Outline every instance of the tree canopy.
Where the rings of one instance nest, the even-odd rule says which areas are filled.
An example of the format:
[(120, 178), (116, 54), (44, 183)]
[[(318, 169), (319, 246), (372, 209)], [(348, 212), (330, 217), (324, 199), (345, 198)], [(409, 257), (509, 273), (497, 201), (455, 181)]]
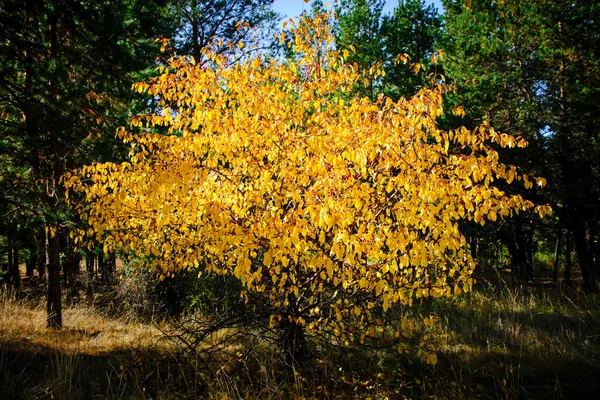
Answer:
[(2, 179), (10, 179), (4, 199), (8, 203), (7, 222), (16, 233), (29, 229), (45, 231), (48, 236), (45, 241), (49, 294), (48, 302), (49, 326), (60, 327), (60, 230), (68, 220), (68, 212), (62, 199), (63, 189), (57, 184), (63, 172), (93, 160), (112, 159), (114, 138), (103, 134), (124, 123), (130, 110), (132, 93), (128, 89), (134, 74), (146, 68), (158, 47), (153, 44), (153, 36), (164, 32), (154, 29), (161, 24), (149, 24), (157, 17), (158, 4), (134, 1), (103, 1), (84, 3), (76, 1), (34, 1), (28, 2), (7, 0), (1, 3), (0, 16), (0, 112), (3, 116), (0, 126), (3, 143), (7, 148), (2, 155)]
[[(526, 171), (547, 176), (549, 189), (537, 194), (542, 201), (551, 203), (557, 214), (556, 230), (567, 229), (573, 237), (585, 286), (592, 289), (595, 285), (593, 274), (598, 272), (598, 253), (600, 169), (600, 155), (598, 122), (600, 95), (598, 82), (600, 67), (599, 61), (600, 42), (596, 27), (600, 10), (596, 2), (576, 1), (567, 4), (545, 1), (528, 2), (510, 1), (499, 2), (483, 1), (446, 1), (445, 37), (441, 42), (449, 56), (444, 66), (446, 73), (459, 86), (454, 101), (464, 105), (468, 117), (463, 123), (474, 124), (484, 118), (504, 132), (525, 137), (530, 143), (529, 150), (516, 154), (507, 152), (506, 156)], [(517, 248), (533, 248), (532, 233), (526, 243), (513, 243), (522, 236), (513, 229), (505, 238), (514, 259), (523, 258), (516, 253)], [(529, 221), (519, 221), (523, 228), (531, 232), (537, 228)]]
[[(58, 183), (63, 172), (96, 161), (115, 161), (121, 159), (122, 143), (115, 140), (115, 128), (126, 123), (128, 116), (152, 107), (152, 100), (139, 102), (138, 94), (130, 90), (131, 82), (152, 74), (161, 47), (154, 39), (170, 39), (176, 50), (189, 55), (214, 39), (237, 40), (250, 30), (239, 30), (236, 24), (241, 21), (249, 26), (258, 26), (274, 20), (269, 1), (140, 1), (136, 0), (116, 1), (108, 0), (85, 2), (68, 0), (52, 1), (41, 0), (29, 1), (2, 0), (0, 4), (0, 112), (0, 181), (5, 189), (0, 196), (0, 234), (8, 238), (9, 252), (19, 255), (19, 244), (46, 262), (49, 293), (48, 309), (50, 326), (61, 327), (60, 288), (61, 253), (73, 251), (73, 247), (63, 240), (66, 232), (79, 222), (64, 205), (64, 189)], [(10, 273), (18, 275), (18, 260)], [(66, 275), (68, 262), (62, 262)], [(64, 259), (73, 260), (68, 254)]]
[[(72, 195), (82, 193), (86, 201), (73, 204), (91, 227), (78, 235), (97, 238), (109, 252), (118, 249), (130, 255), (147, 259), (150, 266), (158, 266), (165, 276), (185, 268), (237, 277), (247, 292), (263, 294), (272, 307), (271, 326), (290, 325), (310, 333), (332, 332), (350, 344), (381, 333), (374, 328), (386, 324), (379, 316), (398, 304), (410, 305), (417, 298), (456, 295), (471, 288), (474, 263), (457, 223), (466, 219), (482, 224), (535, 206), (518, 195), (508, 195), (493, 184), (497, 181), (520, 181), (528, 187), (545, 181), (519, 174), (516, 168), (502, 163), (494, 146), (525, 146), (524, 140), (495, 132), (489, 125), (445, 131), (439, 128), (435, 119), (443, 113), (443, 87), (424, 89), (411, 98), (394, 101), (382, 95), (373, 101), (352, 92), (364, 75), (344, 61), (350, 54), (336, 49), (328, 13), (304, 19), (292, 30), (296, 59), (269, 60), (259, 55), (232, 66), (227, 54), (204, 51), (209, 63), (197, 64), (188, 58), (172, 58), (157, 77), (135, 85), (136, 89), (158, 99), (159, 111), (132, 118), (131, 126), (147, 129), (143, 134), (121, 129), (117, 135), (131, 147), (129, 159), (123, 163), (97, 163), (84, 167), (64, 180)], [(167, 127), (168, 134), (151, 133), (153, 126)], [(398, 325), (393, 329), (399, 336), (409, 331)], [(535, 208), (543, 216), (549, 208), (542, 205)]]

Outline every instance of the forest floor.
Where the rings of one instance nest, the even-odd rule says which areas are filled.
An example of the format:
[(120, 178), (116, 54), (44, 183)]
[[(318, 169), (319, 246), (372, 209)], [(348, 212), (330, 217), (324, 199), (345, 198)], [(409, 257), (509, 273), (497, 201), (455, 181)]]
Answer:
[(517, 289), (480, 287), (457, 298), (437, 301), (426, 306), (439, 316), (441, 324), (437, 365), (433, 366), (386, 349), (344, 349), (315, 345), (311, 359), (301, 371), (286, 369), (280, 354), (267, 344), (241, 343), (224, 348), (220, 352), (192, 357), (182, 351), (165, 333), (170, 328), (167, 321), (139, 321), (106, 313), (106, 308), (79, 302), (64, 306), (63, 329), (58, 331), (45, 329), (45, 308), (42, 282), (24, 279), (22, 300), (15, 301), (0, 293), (0, 398), (5, 399), (265, 399), (327, 398), (332, 399), (391, 399), (414, 398), (463, 399), (473, 398), (496, 399), (600, 399), (600, 295), (581, 292), (577, 285), (561, 289), (552, 285), (539, 284)]

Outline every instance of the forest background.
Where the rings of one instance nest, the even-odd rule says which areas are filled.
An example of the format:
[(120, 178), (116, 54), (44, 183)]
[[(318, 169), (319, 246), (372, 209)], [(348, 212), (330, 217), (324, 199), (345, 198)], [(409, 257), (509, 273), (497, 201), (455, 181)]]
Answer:
[[(515, 177), (491, 184), (508, 195), (553, 209), (542, 218), (532, 209), (484, 221), (464, 218), (457, 225), (467, 253), (477, 264), (468, 276), (475, 281), (469, 293), (448, 292), (449, 297), (419, 296), (374, 316), (400, 328), (398, 337), (386, 337), (386, 323), (375, 323), (377, 340), (348, 344), (334, 334), (297, 335), (297, 319), (287, 328), (273, 330), (272, 311), (261, 296), (243, 298), (245, 281), (233, 272), (198, 275), (198, 269), (163, 272), (169, 261), (161, 252), (161, 265), (125, 246), (111, 248), (101, 236), (87, 237), (85, 246), (77, 243), (92, 224), (77, 212), (85, 197), (67, 197), (64, 174), (94, 163), (119, 163), (129, 159), (130, 146), (114, 136), (118, 127), (168, 136), (166, 125), (146, 128), (130, 122), (161, 107), (160, 97), (132, 90), (133, 84), (157, 78), (175, 55), (192, 57), (199, 64), (212, 65), (206, 48), (236, 64), (259, 54), (266, 60), (281, 60), (282, 65), (300, 64), (303, 53), (277, 33), (286, 30), (268, 0), (244, 1), (0, 1), (1, 58), (0, 63), (0, 237), (3, 295), (0, 346), (1, 384), (15, 397), (47, 396), (84, 397), (91, 387), (97, 396), (161, 397), (227, 396), (232, 397), (430, 397), (591, 397), (598, 392), (598, 312), (600, 165), (600, 37), (597, 30), (600, 7), (594, 2), (444, 1), (442, 11), (419, 1), (402, 2), (390, 13), (383, 12), (384, 2), (375, 0), (345, 0), (333, 5), (338, 18), (331, 21), (337, 51), (346, 50), (345, 61), (365, 76), (351, 87), (355, 99), (417, 99), (424, 89), (442, 90), (444, 114), (432, 118), (439, 129), (478, 132), (482, 125), (527, 142), (527, 147), (491, 145), (505, 164), (516, 166)], [(89, 341), (113, 328), (99, 328), (103, 317), (124, 323), (160, 321), (161, 334), (144, 332), (148, 342), (104, 358), (97, 354), (111, 351), (109, 339), (102, 350), (87, 348)], [(89, 374), (95, 362), (102, 372), (88, 383), (78, 371)], [(305, 12), (316, 17), (325, 6), (316, 0)], [(29, 315), (33, 323), (23, 329), (17, 315)], [(347, 312), (365, 316), (357, 301)], [(39, 350), (24, 351), (32, 337)], [(172, 339), (163, 347), (156, 345), (158, 338)], [(86, 314), (89, 323), (72, 318)], [(280, 355), (267, 363), (270, 351)], [(107, 368), (116, 361), (124, 368)]]

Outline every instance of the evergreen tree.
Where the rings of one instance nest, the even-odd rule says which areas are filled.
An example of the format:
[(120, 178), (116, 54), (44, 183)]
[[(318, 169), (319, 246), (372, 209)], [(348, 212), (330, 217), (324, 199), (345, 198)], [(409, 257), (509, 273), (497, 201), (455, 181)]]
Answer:
[(235, 48), (240, 42), (246, 43), (251, 42), (257, 45), (272, 42), (272, 36), (266, 37), (249, 28), (262, 28), (262, 33), (273, 27), (278, 15), (270, 8), (274, 0), (173, 0), (171, 4), (177, 28), (172, 38), (176, 53), (183, 55), (192, 55), (197, 62), (203, 59), (202, 50), (222, 38), (222, 43), (218, 45), (218, 53), (228, 51), (231, 47)]
[[(62, 326), (61, 311), (60, 268), (61, 232), (69, 218), (59, 181), (63, 172), (93, 160), (112, 158), (115, 127), (126, 123), (132, 98), (130, 87), (137, 73), (151, 64), (157, 49), (153, 41), (154, 37), (168, 33), (156, 30), (162, 27), (160, 2), (144, 2), (135, 0), (82, 2), (70, 0), (53, 1), (39, 0), (33, 1), (5, 0), (0, 4), (0, 112), (3, 116), (0, 131), (6, 149), (2, 155), (1, 176), (10, 180), (2, 200), (12, 220), (5, 222), (15, 233), (27, 226), (41, 226), (45, 233), (44, 248), (48, 285), (48, 326), (58, 328)], [(12, 209), (27, 210), (16, 214)]]
[[(351, 63), (355, 63), (360, 71), (368, 71), (384, 61), (384, 49), (382, 45), (381, 30), (381, 19), (384, 0), (342, 0), (336, 9), (338, 20), (335, 28), (336, 42), (343, 49), (349, 49), (347, 61)], [(370, 78), (359, 91), (370, 98), (374, 98), (381, 90), (376, 79)]]
[[(499, 2), (481, 0), (477, 1), (446, 1), (446, 35), (442, 42), (449, 58), (444, 65), (447, 74), (459, 86), (455, 102), (466, 105), (467, 117), (466, 123), (474, 125), (481, 119), (489, 119), (499, 130), (524, 137), (530, 142), (527, 151), (508, 152), (512, 162), (518, 164), (525, 172), (547, 176), (549, 184), (548, 189), (537, 194), (553, 205), (561, 226), (572, 232), (586, 288), (594, 288), (593, 270), (598, 270), (599, 194), (600, 154), (598, 120), (600, 113), (599, 64), (600, 38), (597, 34), (600, 8), (596, 2), (576, 1), (567, 3), (545, 0), (530, 2), (509, 1)], [(513, 267), (530, 269), (534, 227), (528, 218), (511, 220), (503, 237), (513, 259)]]
[[(169, 38), (177, 54), (198, 56), (202, 48), (217, 39), (224, 38), (223, 51), (242, 40), (250, 41), (251, 29), (239, 29), (239, 23), (247, 23), (248, 27), (259, 27), (274, 21), (275, 15), (269, 7), (273, 0), (196, 1), (162, 0), (103, 0), (88, 2), (72, 0), (0, 0), (0, 115), (0, 181), (5, 189), (0, 196), (0, 235), (6, 237), (10, 254), (10, 282), (15, 282), (15, 262), (18, 258), (19, 237), (38, 237), (35, 233), (25, 235), (22, 230), (39, 229), (45, 237), (43, 246), (48, 282), (48, 326), (59, 328), (61, 324), (60, 253), (72, 251), (73, 245), (60, 242), (66, 238), (65, 229), (74, 223), (65, 205), (60, 179), (64, 172), (94, 161), (116, 161), (127, 148), (114, 142), (115, 128), (126, 124), (131, 114), (147, 110), (153, 100), (143, 100), (131, 91), (131, 84), (153, 74), (160, 45), (154, 39)], [(74, 262), (72, 254), (67, 254), (65, 266)]]
[[(438, 74), (442, 72), (430, 59), (436, 50), (435, 44), (440, 34), (441, 22), (437, 9), (432, 5), (426, 5), (423, 0), (408, 0), (400, 2), (391, 15), (384, 16), (381, 29), (385, 52), (386, 94), (395, 99), (414, 95), (419, 89), (429, 84), (431, 73)], [(392, 62), (401, 54), (407, 54), (413, 64), (417, 63), (421, 66), (417, 72), (413, 69), (408, 69), (405, 65)]]
[[(435, 42), (440, 33), (441, 22), (436, 8), (431, 5), (427, 6), (422, 0), (409, 0), (400, 2), (391, 15), (383, 15), (382, 12), (385, 2), (381, 0), (342, 0), (337, 8), (338, 20), (336, 27), (336, 41), (341, 47), (350, 50), (348, 60), (355, 63), (360, 70), (368, 71), (377, 65), (383, 65), (384, 75), (370, 78), (362, 89), (362, 93), (374, 99), (381, 92), (396, 100), (401, 97), (410, 97), (420, 89), (430, 84), (432, 73), (439, 74), (438, 66), (430, 60), (435, 51)], [(399, 62), (398, 56), (408, 55), (409, 65)]]

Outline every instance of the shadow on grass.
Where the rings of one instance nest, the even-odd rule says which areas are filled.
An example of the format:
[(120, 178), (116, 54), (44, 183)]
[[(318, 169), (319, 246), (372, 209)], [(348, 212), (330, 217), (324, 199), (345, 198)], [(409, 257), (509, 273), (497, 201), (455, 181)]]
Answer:
[(445, 331), (448, 335), (447, 344), (437, 367), (439, 373), (449, 373), (456, 383), (466, 388), (477, 389), (469, 394), (491, 398), (586, 399), (600, 398), (600, 312), (597, 294), (570, 297), (556, 290), (540, 290), (533, 293), (505, 293), (475, 292), (458, 300), (436, 302), (434, 308), (443, 321)]
[(196, 398), (202, 394), (203, 388), (199, 385), (191, 387), (182, 374), (180, 366), (172, 359), (167, 358), (164, 353), (150, 349), (138, 350), (122, 350), (91, 355), (87, 354), (77, 354), (50, 348), (38, 348), (34, 351), (23, 349), (23, 343), (5, 343), (0, 344), (0, 391), (2, 399), (74, 399), (169, 398)]
[[(486, 288), (448, 300), (429, 300), (410, 311), (427, 315), (434, 311), (440, 318), (440, 341), (437, 366), (431, 366), (390, 349), (360, 348), (347, 349), (313, 342), (313, 358), (305, 370), (291, 372), (283, 366), (282, 356), (260, 341), (228, 347), (225, 353), (209, 358), (169, 353), (166, 346), (142, 345), (95, 353), (79, 353), (68, 348), (68, 342), (93, 341), (109, 323), (103, 320), (91, 325), (88, 319), (60, 332), (49, 332), (34, 345), (20, 329), (13, 337), (0, 337), (0, 398), (5, 399), (175, 399), (198, 398), (289, 399), (302, 398), (345, 399), (369, 398), (512, 399), (600, 399), (600, 296), (535, 288), (518, 292), (498, 291)], [(110, 328), (120, 334), (126, 327)], [(26, 312), (24, 308), (6, 308)]]

